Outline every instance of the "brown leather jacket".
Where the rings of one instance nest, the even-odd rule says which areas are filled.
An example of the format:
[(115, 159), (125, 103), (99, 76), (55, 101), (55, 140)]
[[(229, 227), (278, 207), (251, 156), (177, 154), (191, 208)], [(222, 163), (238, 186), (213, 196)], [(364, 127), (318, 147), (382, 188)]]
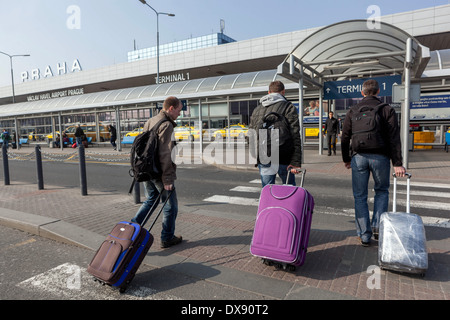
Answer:
[(175, 147), (176, 143), (172, 138), (173, 134), (173, 128), (177, 125), (167, 114), (164, 110), (161, 110), (159, 114), (149, 119), (145, 124), (143, 130), (146, 131), (150, 130), (157, 122), (164, 118), (166, 118), (168, 121), (162, 123), (159, 128), (157, 133), (159, 138), (159, 158), (161, 166), (162, 172), (162, 177), (161, 179), (164, 185), (168, 185), (173, 184), (176, 179), (176, 173), (175, 154), (172, 160), (172, 151)]

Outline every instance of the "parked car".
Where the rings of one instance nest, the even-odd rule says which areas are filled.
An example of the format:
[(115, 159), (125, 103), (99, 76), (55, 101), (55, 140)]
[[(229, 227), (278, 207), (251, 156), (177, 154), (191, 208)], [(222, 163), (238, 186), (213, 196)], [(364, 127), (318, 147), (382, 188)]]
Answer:
[[(199, 129), (192, 126), (181, 126), (179, 127), (175, 127), (174, 130), (174, 135), (176, 140), (187, 140), (192, 141), (197, 140), (200, 138)], [(204, 134), (206, 130), (202, 130), (202, 134)]]
[(127, 133), (125, 136), (130, 137), (135, 137), (142, 133), (143, 131), (143, 127), (139, 127), (141, 128), (136, 128), (133, 130)]
[(230, 138), (246, 138), (248, 134), (248, 125), (238, 124), (236, 125), (232, 125), (228, 127), (228, 126), (218, 130), (214, 131), (213, 135), (215, 139), (220, 138), (226, 138), (228, 134)]

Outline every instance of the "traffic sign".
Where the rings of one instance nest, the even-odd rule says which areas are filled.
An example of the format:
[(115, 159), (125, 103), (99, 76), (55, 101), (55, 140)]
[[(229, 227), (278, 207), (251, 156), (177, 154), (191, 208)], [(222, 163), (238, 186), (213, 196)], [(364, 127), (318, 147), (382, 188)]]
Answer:
[(401, 84), (402, 79), (400, 75), (394, 75), (396, 76), (391, 76), (368, 78), (355, 79), (351, 80), (333, 81), (329, 81), (324, 83), (324, 100), (342, 99), (353, 98), (361, 98), (362, 84), (367, 80), (371, 79), (376, 80), (379, 84), (380, 88), (380, 92), (378, 96), (392, 96), (392, 86), (395, 84)]

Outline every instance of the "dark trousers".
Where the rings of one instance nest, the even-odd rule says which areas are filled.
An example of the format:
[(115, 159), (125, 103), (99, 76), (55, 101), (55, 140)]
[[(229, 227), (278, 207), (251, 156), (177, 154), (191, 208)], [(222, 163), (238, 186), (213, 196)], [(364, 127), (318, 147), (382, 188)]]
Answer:
[(336, 154), (336, 145), (337, 141), (336, 137), (337, 137), (336, 133), (332, 133), (328, 134), (327, 132), (327, 138), (328, 152), (329, 156), (331, 153), (331, 146), (333, 146), (333, 153)]

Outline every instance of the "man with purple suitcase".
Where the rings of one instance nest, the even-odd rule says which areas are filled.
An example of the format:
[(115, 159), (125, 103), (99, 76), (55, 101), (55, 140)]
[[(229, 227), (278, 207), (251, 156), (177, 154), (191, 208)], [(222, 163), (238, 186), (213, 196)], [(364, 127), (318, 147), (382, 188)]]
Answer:
[[(279, 81), (275, 81), (269, 84), (269, 93), (260, 99), (260, 104), (253, 112), (250, 123), (249, 137), (253, 143), (257, 143), (257, 149), (250, 145), (250, 151), (257, 151), (257, 161), (261, 177), (262, 187), (250, 251), (255, 256), (260, 257), (265, 264), (285, 269), (293, 270), (304, 263), (308, 243), (314, 205), (314, 198), (303, 186), (303, 181), (305, 170), (301, 170), (301, 143), (298, 113), (295, 107), (284, 97), (285, 91), (283, 83)], [(295, 173), (303, 173), (301, 186), (297, 187), (295, 183)], [(282, 185), (276, 185), (275, 181), (277, 173), (282, 181)]]
[[(285, 98), (285, 89), (284, 84), (280, 81), (272, 81), (269, 86), (268, 94), (260, 99), (260, 103), (251, 116), (249, 128), (249, 136), (256, 145), (257, 148), (250, 146), (250, 151), (257, 151), (257, 160), (261, 178), (262, 186), (275, 183), (277, 173), (284, 183), (295, 185), (295, 175), (301, 167), (301, 146), (300, 129), (298, 113), (294, 105)], [(273, 129), (277, 129), (276, 137), (270, 144), (270, 139)], [(292, 174), (287, 181), (288, 177), (288, 169)]]

